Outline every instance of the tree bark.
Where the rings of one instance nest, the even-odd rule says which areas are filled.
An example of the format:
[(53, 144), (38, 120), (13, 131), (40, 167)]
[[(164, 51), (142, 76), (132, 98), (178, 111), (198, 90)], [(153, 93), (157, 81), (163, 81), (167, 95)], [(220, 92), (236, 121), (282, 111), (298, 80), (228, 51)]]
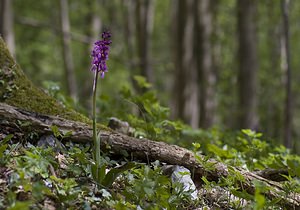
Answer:
[[(92, 8), (91, 26), (91, 30), (92, 44), (98, 40), (99, 40), (101, 32), (102, 27), (102, 23), (101, 19), (99, 15), (100, 5), (101, 4), (100, 0), (95, 0), (97, 1), (93, 1), (93, 3), (91, 3)], [(93, 47), (92, 45), (91, 47)]]
[(0, 35), (3, 36), (3, 37), (7, 44), (9, 50), (11, 54), (15, 57), (15, 45), (14, 26), (14, 17), (13, 12), (12, 1), (10, 0), (0, 0)]
[[(101, 20), (99, 12), (101, 7), (101, 3), (104, 3), (100, 0), (94, 0), (96, 1), (92, 1), (89, 5), (89, 11), (90, 11), (86, 18), (87, 19), (87, 23), (90, 23), (89, 28), (87, 32), (88, 37), (90, 37), (90, 40), (86, 46), (85, 44), (86, 54), (87, 55), (91, 55), (91, 52), (94, 46), (94, 44), (97, 40), (101, 39), (101, 31), (103, 28), (102, 20)], [(92, 97), (92, 85), (91, 81), (93, 81), (93, 73), (89, 71), (88, 71), (91, 67), (92, 66), (90, 61), (87, 61), (86, 66), (86, 72), (80, 75), (81, 81), (81, 85), (79, 91), (78, 89), (78, 94), (80, 94), (80, 103), (83, 104), (87, 111), (88, 110), (92, 110), (91, 95)]]
[(255, 19), (256, 15), (256, 1), (250, 0), (237, 0), (237, 8), (238, 12), (237, 16), (238, 20), (238, 31), (239, 47), (238, 51), (239, 65), (238, 79), (239, 89), (239, 111), (240, 109), (238, 127), (241, 128), (258, 129), (257, 102), (257, 97), (256, 93), (257, 87), (257, 72), (258, 68), (257, 45), (257, 39)]
[(195, 38), (199, 41), (199, 54), (200, 60), (199, 66), (200, 98), (200, 127), (205, 128), (209, 128), (214, 124), (215, 120), (215, 112), (216, 102), (215, 89), (216, 77), (215, 73), (213, 69), (213, 47), (212, 43), (213, 27), (213, 22), (212, 5), (212, 1), (208, 0), (201, 0), (197, 2), (198, 11), (197, 9), (199, 33), (198, 37)]
[[(268, 18), (264, 24), (260, 27), (264, 27), (266, 31), (266, 37), (261, 41), (263, 49), (266, 49), (266, 58), (269, 62), (264, 65), (261, 69), (264, 73), (262, 75), (264, 76), (260, 79), (260, 83), (265, 87), (273, 87), (271, 88), (264, 88), (260, 95), (260, 110), (263, 110), (263, 115), (260, 115), (260, 123), (264, 127), (261, 131), (271, 138), (281, 140), (277, 137), (281, 137), (283, 141), (283, 121), (284, 113), (283, 109), (284, 99), (284, 77), (285, 73), (281, 70), (283, 70), (281, 63), (281, 52), (282, 22), (282, 17), (278, 16), (280, 11), (280, 0), (275, 3), (272, 1), (266, 1), (261, 5), (265, 12), (263, 12), (266, 17), (278, 17), (276, 18)], [(272, 96), (276, 94), (276, 97), (261, 98), (263, 96)]]
[[(193, 152), (175, 145), (170, 145), (166, 143), (153, 141), (144, 138), (138, 139), (107, 129), (101, 129), (101, 147), (109, 151), (108, 154), (122, 156), (128, 152), (128, 157), (147, 162), (157, 160), (168, 164), (177, 165), (181, 165), (187, 168), (193, 173), (195, 182), (201, 182), (201, 177), (205, 176), (209, 181), (217, 181), (223, 177), (226, 177), (231, 175), (226, 165), (220, 163), (213, 159), (208, 159), (201, 155), (195, 156)], [(56, 125), (59, 129), (62, 133), (69, 131), (73, 132), (68, 138), (69, 140), (84, 143), (91, 142), (92, 138), (92, 131), (91, 126), (77, 121), (72, 121), (57, 117), (48, 115), (42, 115), (37, 113), (29, 112), (0, 102), (0, 133), (4, 136), (9, 133), (13, 133), (20, 136), (25, 135), (33, 131), (40, 135), (47, 134), (51, 134), (51, 126)], [(241, 190), (245, 190), (252, 195), (256, 192), (252, 181), (256, 180), (262, 182), (268, 187), (272, 189), (264, 194), (270, 199), (281, 198), (281, 194), (284, 190), (280, 183), (274, 182), (266, 179), (253, 173), (240, 168), (232, 168), (236, 173), (239, 173), (243, 176), (245, 181), (236, 181)], [(300, 207), (300, 195), (296, 193), (281, 199), (283, 205), (290, 208), (295, 207)], [(205, 164), (211, 163), (214, 167), (204, 168), (206, 167), (200, 163), (205, 160)], [(270, 175), (270, 171), (265, 173), (259, 173)], [(278, 173), (285, 173), (281, 171)], [(274, 170), (272, 174), (274, 175)]]
[(69, 16), (68, 5), (68, 1), (66, 0), (60, 0), (60, 6), (61, 26), (61, 30), (62, 40), (63, 46), (62, 46), (65, 70), (65, 75), (67, 83), (67, 88), (68, 92), (73, 99), (76, 99), (78, 94), (77, 93), (77, 86), (75, 74), (74, 66), (71, 47), (71, 40), (70, 25)]
[(175, 53), (174, 57), (175, 61), (175, 70), (174, 99), (174, 104), (175, 116), (180, 118), (194, 128), (198, 128), (199, 124), (199, 97), (198, 78), (198, 74), (196, 66), (195, 55), (195, 31), (194, 29), (196, 25), (195, 20), (195, 1), (191, 0), (181, 1), (180, 0), (176, 2), (175, 10), (176, 19), (174, 29), (175, 31), (172, 36), (174, 37), (174, 48)]
[(135, 80), (134, 81), (134, 76), (139, 74), (137, 66), (137, 53), (135, 49), (136, 49), (135, 34), (137, 34), (136, 29), (137, 27), (135, 26), (136, 20), (135, 21), (136, 17), (137, 16), (131, 15), (135, 13), (135, 12), (137, 1), (133, 0), (126, 0), (128, 1), (123, 1), (124, 5), (124, 22), (125, 28), (124, 26), (124, 31), (125, 37), (124, 35), (125, 40), (127, 53), (128, 57), (127, 61), (128, 63), (128, 67), (131, 71), (130, 78), (132, 84), (135, 90), (139, 90), (139, 89)]
[(151, 37), (153, 29), (154, 13), (155, 0), (138, 0), (140, 1), (136, 1), (136, 27), (138, 51), (140, 72), (149, 82), (153, 83), (154, 81), (154, 76), (151, 61)]
[(291, 138), (292, 126), (292, 101), (291, 80), (291, 70), (290, 57), (289, 36), (290, 38), (289, 29), (289, 0), (281, 0), (281, 4), (283, 23), (283, 50), (285, 55), (283, 63), (284, 63), (283, 68), (283, 69), (286, 74), (285, 83), (286, 95), (284, 107), (284, 145), (288, 148), (292, 148), (293, 146)]
[(184, 71), (182, 71), (183, 65), (182, 61), (183, 53), (183, 32), (182, 27), (185, 23), (184, 16), (185, 18), (185, 1), (175, 0), (171, 5), (172, 15), (171, 19), (176, 21), (172, 21), (172, 26), (170, 36), (174, 40), (171, 42), (172, 46), (172, 53), (174, 64), (174, 81), (172, 95), (173, 95), (171, 104), (172, 114), (172, 118), (176, 119), (177, 118), (184, 120), (184, 116), (183, 112), (184, 108), (184, 94), (183, 94), (185, 86), (185, 78)]

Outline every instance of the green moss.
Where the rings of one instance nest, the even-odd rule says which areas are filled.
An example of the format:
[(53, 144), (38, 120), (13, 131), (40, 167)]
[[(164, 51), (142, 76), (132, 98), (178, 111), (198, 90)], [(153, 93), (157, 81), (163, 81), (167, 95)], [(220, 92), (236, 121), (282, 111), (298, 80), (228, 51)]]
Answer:
[[(21, 69), (19, 65), (17, 65), (12, 57), (9, 52), (2, 38), (0, 36), (0, 102), (3, 102), (13, 106), (21, 108), (30, 111), (48, 115), (52, 115), (61, 117), (67, 119), (76, 121), (80, 121), (86, 123), (91, 124), (91, 120), (83, 115), (71, 109), (65, 107), (58, 102), (52, 97), (47, 94), (42, 90), (33, 85), (33, 83), (29, 80)], [(99, 125), (99, 129), (108, 129), (104, 125)]]
[(37, 112), (43, 114), (53, 115), (65, 118), (71, 120), (79, 121), (89, 123), (90, 121), (88, 118), (79, 113), (75, 112), (75, 111), (64, 107), (53, 98), (48, 95), (40, 89), (34, 86), (30, 80), (26, 76), (21, 69), (15, 62), (11, 56), (2, 38), (0, 40), (0, 77), (1, 83), (3, 87), (0, 93), (0, 101), (29, 111)]

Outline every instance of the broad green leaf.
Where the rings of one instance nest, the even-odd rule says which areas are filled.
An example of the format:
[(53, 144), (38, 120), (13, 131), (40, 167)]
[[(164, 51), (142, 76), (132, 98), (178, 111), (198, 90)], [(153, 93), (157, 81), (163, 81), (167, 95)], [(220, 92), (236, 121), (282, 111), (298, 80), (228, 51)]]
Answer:
[(13, 135), (14, 134), (11, 134), (7, 135), (1, 142), (0, 140), (0, 145), (4, 145), (5, 144), (12, 139)]
[(199, 150), (201, 146), (201, 144), (199, 143), (195, 143), (197, 142), (193, 143), (192, 144), (195, 150)]
[(72, 131), (68, 131), (64, 133), (63, 138), (66, 138), (71, 136), (72, 135)]
[(230, 151), (222, 149), (217, 146), (213, 144), (208, 144), (207, 147), (208, 151), (209, 151), (222, 158), (230, 159), (235, 157), (234, 156)]
[(25, 210), (29, 209), (29, 208), (31, 204), (31, 202), (29, 201), (22, 202), (18, 201), (19, 202), (16, 202), (14, 206), (7, 209), (8, 210)]
[(3, 158), (4, 152), (8, 146), (6, 143), (5, 145), (1, 145), (0, 148), (0, 158)]
[(231, 193), (236, 196), (240, 198), (242, 198), (247, 200), (251, 200), (253, 199), (253, 195), (252, 195), (248, 193), (244, 190), (245, 191), (240, 191), (233, 189), (235, 190), (230, 190)]
[(136, 164), (133, 162), (129, 162), (125, 164), (116, 168), (111, 169), (106, 175), (103, 181), (102, 180), (102, 185), (106, 187), (110, 187), (117, 177), (122, 173), (126, 171), (135, 167), (136, 167)]
[(144, 88), (150, 88), (152, 85), (146, 81), (146, 78), (142, 76), (136, 75), (133, 77), (136, 82), (137, 82), (139, 87)]
[(255, 192), (255, 203), (256, 201), (255, 205), (255, 209), (257, 210), (260, 210), (264, 208), (265, 204), (265, 197), (261, 194), (260, 194), (259, 190)]
[(55, 125), (54, 125), (50, 127), (52, 132), (53, 132), (53, 133), (55, 137), (59, 137), (61, 135), (59, 130), (57, 126)]
[(207, 185), (211, 184), (210, 183), (205, 176), (201, 176), (203, 177), (201, 178), (203, 182)]
[(99, 183), (101, 184), (106, 175), (106, 170), (107, 166), (105, 163), (101, 165), (99, 169), (98, 182)]

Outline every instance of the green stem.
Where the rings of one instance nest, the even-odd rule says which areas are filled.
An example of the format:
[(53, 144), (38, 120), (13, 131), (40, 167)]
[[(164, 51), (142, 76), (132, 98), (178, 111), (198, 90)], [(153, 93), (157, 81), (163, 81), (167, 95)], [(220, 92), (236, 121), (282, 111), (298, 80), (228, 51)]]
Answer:
[(93, 86), (93, 92), (92, 105), (93, 130), (93, 158), (95, 162), (96, 166), (96, 174), (97, 180), (99, 179), (98, 174), (100, 162), (100, 135), (98, 139), (97, 136), (97, 130), (96, 111), (96, 93), (97, 89), (98, 73), (100, 73), (96, 70), (95, 72)]

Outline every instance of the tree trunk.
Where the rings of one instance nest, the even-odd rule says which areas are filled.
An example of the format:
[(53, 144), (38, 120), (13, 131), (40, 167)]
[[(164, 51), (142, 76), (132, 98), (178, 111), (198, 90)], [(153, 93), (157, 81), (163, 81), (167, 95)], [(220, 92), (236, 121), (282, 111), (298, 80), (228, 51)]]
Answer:
[(257, 87), (257, 72), (258, 68), (257, 45), (257, 39), (255, 19), (256, 15), (256, 1), (250, 0), (237, 0), (237, 8), (238, 12), (237, 16), (238, 20), (238, 33), (239, 47), (238, 51), (239, 65), (238, 79), (239, 87), (239, 111), (240, 109), (238, 126), (241, 128), (258, 129), (257, 102), (257, 97), (256, 93)]
[(13, 12), (12, 1), (10, 0), (0, 0), (0, 35), (3, 36), (3, 37), (7, 44), (9, 50), (13, 56), (14, 58), (15, 56), (15, 45), (14, 26), (14, 17)]
[[(95, 42), (100, 39), (101, 39), (102, 21), (100, 17), (99, 11), (100, 11), (102, 1), (100, 0), (96, 0), (91, 2), (89, 5), (89, 13), (86, 17), (87, 21), (87, 23), (90, 23), (87, 32), (86, 32), (89, 38), (90, 36), (89, 43), (85, 46), (86, 52), (86, 56), (90, 56)], [(84, 107), (88, 110), (92, 110), (91, 95), (92, 97), (92, 90), (93, 72), (89, 71), (92, 65), (91, 64), (91, 60), (88, 60), (86, 64), (86, 68), (83, 74), (80, 75), (81, 81), (81, 85), (79, 91), (78, 89), (78, 94), (80, 94), (80, 103), (84, 105)]]
[(182, 71), (183, 65), (182, 61), (183, 53), (183, 32), (182, 28), (185, 23), (185, 1), (175, 0), (171, 5), (172, 15), (171, 20), (172, 18), (172, 26), (170, 36), (173, 41), (171, 42), (172, 46), (172, 53), (174, 64), (174, 79), (172, 95), (173, 95), (171, 104), (172, 114), (172, 118), (176, 119), (177, 118), (184, 119), (184, 94), (183, 94), (185, 86), (185, 78), (184, 71)]
[(286, 72), (286, 80), (285, 82), (286, 96), (284, 108), (285, 109), (284, 114), (284, 145), (288, 148), (292, 148), (293, 146), (291, 138), (292, 126), (292, 102), (291, 81), (291, 70), (290, 57), (289, 36), (290, 38), (289, 31), (289, 0), (281, 0), (281, 4), (283, 23), (283, 49), (285, 56), (285, 60), (282, 62), (284, 63), (283, 68), (284, 72)]
[(63, 52), (63, 56), (65, 71), (65, 75), (67, 84), (67, 88), (68, 92), (73, 99), (77, 99), (77, 86), (75, 74), (74, 66), (71, 47), (71, 40), (70, 25), (68, 7), (68, 1), (66, 0), (60, 0), (60, 8), (61, 26), (62, 44), (63, 44), (62, 48)]
[(91, 2), (92, 9), (91, 26), (91, 31), (93, 42), (91, 47), (93, 47), (93, 43), (100, 39), (100, 36), (102, 27), (102, 23), (101, 19), (99, 15), (100, 5), (101, 4), (100, 0), (96, 0), (95, 2), (94, 0), (92, 4)]
[[(264, 13), (266, 17), (278, 17), (276, 18), (268, 18), (264, 24), (260, 26), (265, 28), (267, 32), (265, 39), (260, 42), (264, 45), (262, 47), (267, 50), (267, 55), (266, 59), (269, 61), (266, 65), (262, 66), (261, 70), (264, 71), (263, 75), (264, 75), (260, 82), (265, 87), (273, 87), (271, 88), (265, 88), (260, 95), (260, 110), (263, 110), (264, 115), (260, 115), (260, 123), (264, 127), (261, 131), (273, 139), (281, 140), (283, 139), (278, 139), (279, 136), (283, 137), (283, 118), (284, 116), (283, 111), (283, 107), (281, 102), (284, 100), (283, 79), (285, 73), (283, 73), (281, 65), (281, 36), (282, 26), (281, 22), (282, 18), (278, 16), (280, 11), (280, 1), (275, 3), (272, 1), (266, 1), (262, 3), (263, 8), (266, 13)], [(267, 96), (273, 96), (276, 95), (276, 97), (261, 98)]]
[(174, 27), (175, 31), (173, 36), (175, 40), (173, 41), (175, 49), (175, 69), (176, 67), (174, 91), (175, 98), (174, 106), (176, 115), (194, 128), (198, 128), (199, 124), (199, 109), (198, 102), (199, 104), (198, 78), (198, 74), (196, 66), (195, 57), (195, 31), (194, 29), (196, 24), (195, 21), (195, 7), (196, 5), (194, 0), (179, 1), (180, 0), (176, 2), (176, 15), (177, 21), (174, 21), (175, 26)]
[(151, 61), (151, 37), (153, 29), (154, 13), (155, 0), (138, 0), (140, 1), (136, 1), (136, 26), (138, 51), (140, 72), (149, 82), (153, 83), (154, 81), (154, 76)]
[(135, 24), (136, 22), (134, 14), (137, 2), (138, 1), (132, 0), (126, 0), (128, 1), (123, 1), (124, 5), (124, 23), (125, 27), (124, 28), (125, 32), (124, 30), (125, 37), (124, 35), (128, 57), (127, 62), (128, 60), (128, 67), (131, 71), (130, 78), (132, 84), (135, 90), (139, 90), (138, 89), (137, 85), (134, 79), (134, 76), (139, 74), (137, 71), (137, 65), (136, 46), (135, 39), (136, 29)]
[(215, 113), (216, 101), (215, 90), (216, 76), (213, 67), (213, 47), (212, 43), (213, 27), (213, 17), (211, 5), (213, 1), (207, 0), (201, 0), (197, 1), (198, 5), (197, 15), (198, 20), (199, 34), (197, 38), (199, 41), (199, 66), (200, 98), (200, 127), (205, 128), (209, 128), (214, 124), (215, 120)]

